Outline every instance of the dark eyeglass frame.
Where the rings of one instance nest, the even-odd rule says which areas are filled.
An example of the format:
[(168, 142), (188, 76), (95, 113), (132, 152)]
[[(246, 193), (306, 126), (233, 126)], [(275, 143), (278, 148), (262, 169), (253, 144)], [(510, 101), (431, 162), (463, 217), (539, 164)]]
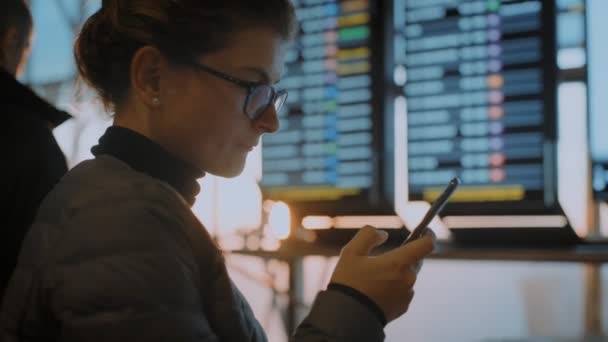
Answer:
[[(288, 90), (277, 90), (272, 86), (264, 83), (247, 81), (235, 77), (213, 68), (207, 66), (199, 62), (193, 61), (188, 63), (190, 65), (211, 75), (232, 83), (247, 90), (247, 95), (243, 107), (243, 113), (252, 120), (258, 119), (271, 105), (275, 105), (275, 111), (279, 112), (286, 101), (288, 94)], [(269, 87), (271, 91), (271, 95), (268, 103), (259, 109), (254, 113), (248, 113), (247, 109), (253, 93), (255, 92), (257, 87)], [(277, 109), (276, 100), (284, 96), (284, 97)]]

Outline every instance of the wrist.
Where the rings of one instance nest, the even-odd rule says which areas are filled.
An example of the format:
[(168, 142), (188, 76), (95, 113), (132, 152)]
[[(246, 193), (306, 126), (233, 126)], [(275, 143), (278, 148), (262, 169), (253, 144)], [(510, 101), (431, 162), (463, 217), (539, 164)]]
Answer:
[(356, 300), (363, 305), (376, 316), (383, 327), (387, 324), (387, 320), (385, 314), (378, 304), (362, 292), (350, 286), (334, 282), (332, 282), (328, 285), (327, 290), (336, 291), (340, 292)]

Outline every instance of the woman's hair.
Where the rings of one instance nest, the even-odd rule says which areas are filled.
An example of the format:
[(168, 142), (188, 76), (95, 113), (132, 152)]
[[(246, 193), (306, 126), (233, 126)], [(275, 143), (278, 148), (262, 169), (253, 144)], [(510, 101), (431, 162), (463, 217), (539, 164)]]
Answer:
[(130, 68), (133, 55), (139, 48), (149, 45), (156, 46), (169, 61), (177, 64), (226, 47), (231, 43), (232, 36), (241, 30), (249, 28), (268, 28), (274, 30), (286, 40), (290, 39), (295, 25), (295, 12), (289, 0), (103, 0), (101, 8), (86, 21), (75, 43), (74, 53), (79, 72), (83, 79), (96, 90), (106, 106), (114, 107), (124, 101), (130, 84)]

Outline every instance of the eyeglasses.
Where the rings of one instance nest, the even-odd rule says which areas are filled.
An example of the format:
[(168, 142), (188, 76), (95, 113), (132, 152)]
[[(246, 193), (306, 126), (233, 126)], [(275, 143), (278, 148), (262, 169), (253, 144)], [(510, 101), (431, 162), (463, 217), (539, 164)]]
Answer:
[(272, 105), (274, 105), (275, 111), (279, 113), (287, 99), (288, 93), (286, 90), (277, 90), (273, 87), (269, 85), (261, 83), (245, 81), (232, 76), (197, 62), (192, 62), (188, 64), (216, 77), (230, 82), (247, 90), (247, 95), (243, 108), (244, 114), (252, 120), (256, 120)]

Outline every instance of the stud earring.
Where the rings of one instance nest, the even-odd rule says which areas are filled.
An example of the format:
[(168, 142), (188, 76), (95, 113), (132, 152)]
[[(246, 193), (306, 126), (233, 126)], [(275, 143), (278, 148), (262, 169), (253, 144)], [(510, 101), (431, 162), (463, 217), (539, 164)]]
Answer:
[(155, 106), (156, 106), (160, 105), (160, 99), (156, 97), (155, 96), (152, 100), (152, 104)]

